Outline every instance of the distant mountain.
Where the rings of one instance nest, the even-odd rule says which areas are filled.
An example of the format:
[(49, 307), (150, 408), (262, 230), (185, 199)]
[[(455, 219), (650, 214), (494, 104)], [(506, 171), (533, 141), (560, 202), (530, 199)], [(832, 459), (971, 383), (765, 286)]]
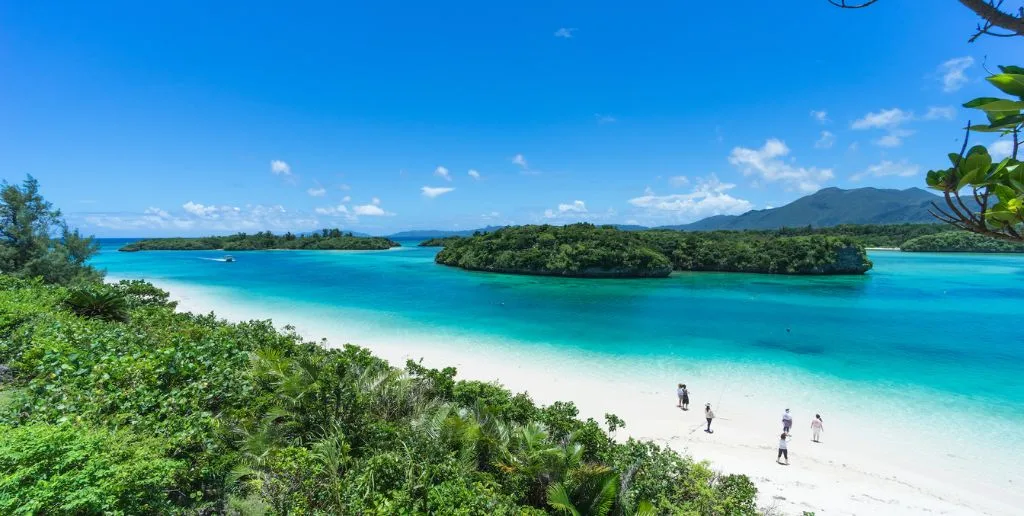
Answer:
[(663, 228), (693, 231), (716, 230), (775, 229), (782, 227), (798, 227), (805, 226), (824, 227), (842, 224), (877, 224), (932, 223), (937, 221), (929, 214), (928, 209), (933, 201), (940, 201), (940, 197), (919, 188), (911, 188), (903, 190), (874, 188), (870, 187), (847, 190), (831, 187), (803, 197), (781, 207), (761, 210), (753, 210), (740, 215), (721, 215), (709, 217), (686, 225), (668, 226)]
[(440, 238), (450, 236), (469, 236), (478, 231), (483, 232), (490, 232), (501, 228), (504, 226), (487, 226), (487, 227), (470, 230), (453, 231), (443, 230), (416, 230), (404, 231), (388, 235), (389, 238), (396, 239), (419, 239)]

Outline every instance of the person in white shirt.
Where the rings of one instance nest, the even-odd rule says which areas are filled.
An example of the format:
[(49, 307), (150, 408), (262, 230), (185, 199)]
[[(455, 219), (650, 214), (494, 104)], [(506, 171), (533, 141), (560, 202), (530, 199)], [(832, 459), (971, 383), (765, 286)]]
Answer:
[(790, 409), (787, 408), (782, 416), (783, 432), (789, 433), (792, 425), (792, 417), (790, 414)]
[(780, 437), (779, 445), (778, 450), (777, 463), (782, 464), (781, 459), (785, 457), (785, 465), (789, 465), (788, 458), (788, 448), (789, 434), (783, 432)]
[(689, 400), (689, 395), (687, 387), (685, 384), (678, 384), (677, 394), (679, 402), (678, 401), (677, 407), (682, 408), (682, 410), (688, 410)]
[(713, 419), (716, 417), (711, 407), (711, 403), (707, 403), (705, 409), (705, 415), (707, 423), (707, 427), (705, 431), (708, 433), (713, 433), (710, 427)]
[(811, 424), (812, 432), (812, 441), (820, 443), (820, 436), (823, 431), (823, 421), (820, 414), (816, 414), (814, 419)]

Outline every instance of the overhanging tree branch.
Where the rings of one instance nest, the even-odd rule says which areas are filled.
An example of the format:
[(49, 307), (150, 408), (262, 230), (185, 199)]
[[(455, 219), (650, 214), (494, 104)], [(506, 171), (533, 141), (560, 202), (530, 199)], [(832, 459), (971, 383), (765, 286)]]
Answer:
[[(960, 3), (969, 9), (982, 19), (984, 23), (979, 23), (976, 28), (976, 32), (968, 41), (973, 42), (983, 35), (1002, 37), (1024, 36), (1024, 7), (1018, 8), (1016, 13), (1003, 11), (1001, 7), (1004, 0), (959, 0)], [(827, 0), (830, 4), (836, 7), (846, 9), (859, 9), (874, 5), (878, 0), (864, 0), (854, 3), (849, 3), (845, 0)], [(992, 28), (998, 28), (1008, 32), (993, 32)]]

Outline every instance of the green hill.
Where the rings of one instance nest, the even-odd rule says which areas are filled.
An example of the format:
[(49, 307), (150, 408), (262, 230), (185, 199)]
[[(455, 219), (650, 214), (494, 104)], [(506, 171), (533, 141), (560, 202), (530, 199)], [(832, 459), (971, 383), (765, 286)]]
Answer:
[(929, 214), (928, 209), (933, 201), (941, 201), (940, 197), (919, 188), (911, 188), (903, 190), (873, 188), (869, 187), (847, 190), (831, 187), (800, 198), (786, 205), (776, 208), (750, 211), (740, 215), (720, 215), (706, 218), (690, 224), (666, 227), (688, 231), (769, 229), (810, 226), (823, 227), (845, 224), (882, 224), (933, 223), (937, 221)]

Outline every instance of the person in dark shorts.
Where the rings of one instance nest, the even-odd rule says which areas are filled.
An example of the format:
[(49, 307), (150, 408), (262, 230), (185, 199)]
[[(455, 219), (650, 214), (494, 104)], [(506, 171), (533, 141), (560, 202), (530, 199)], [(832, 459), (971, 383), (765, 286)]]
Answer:
[(684, 410), (688, 410), (689, 400), (688, 390), (686, 384), (678, 384), (677, 395), (680, 403), (676, 406)]
[(779, 464), (783, 464), (780, 460), (785, 457), (785, 465), (789, 465), (788, 458), (788, 446), (789, 434), (785, 433), (781, 434), (779, 443), (777, 461)]
[(711, 404), (707, 402), (705, 409), (705, 415), (707, 423), (707, 427), (705, 431), (708, 433), (713, 433), (710, 427), (713, 419), (714, 419), (715, 415), (711, 408)]

